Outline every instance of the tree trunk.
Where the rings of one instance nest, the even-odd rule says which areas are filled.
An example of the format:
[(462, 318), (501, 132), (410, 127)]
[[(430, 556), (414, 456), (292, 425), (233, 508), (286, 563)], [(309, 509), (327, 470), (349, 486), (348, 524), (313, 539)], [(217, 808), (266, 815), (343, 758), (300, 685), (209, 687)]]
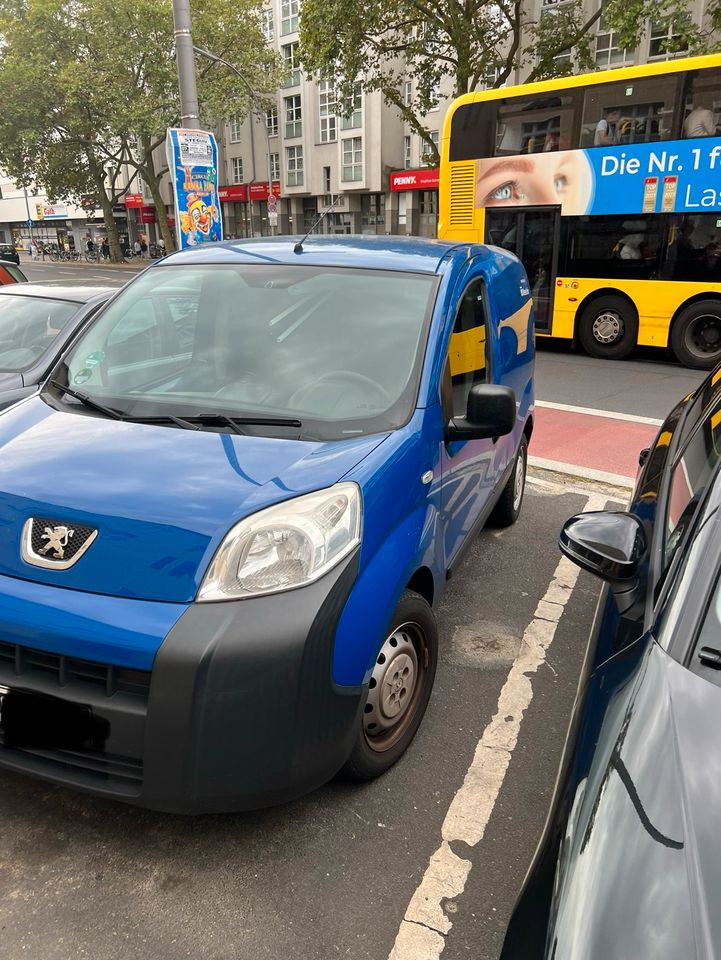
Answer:
[(167, 253), (176, 248), (172, 233), (167, 221), (166, 210), (160, 187), (160, 178), (156, 172), (152, 146), (149, 140), (144, 137), (142, 143), (144, 152), (143, 163), (138, 169), (148, 185), (155, 205), (157, 221), (161, 235), (165, 243)]
[(88, 159), (91, 174), (96, 187), (97, 198), (101, 207), (109, 245), (110, 258), (112, 262), (119, 263), (123, 261), (123, 256), (120, 248), (118, 226), (113, 214), (113, 203), (106, 190), (105, 175), (104, 169), (90, 153)]

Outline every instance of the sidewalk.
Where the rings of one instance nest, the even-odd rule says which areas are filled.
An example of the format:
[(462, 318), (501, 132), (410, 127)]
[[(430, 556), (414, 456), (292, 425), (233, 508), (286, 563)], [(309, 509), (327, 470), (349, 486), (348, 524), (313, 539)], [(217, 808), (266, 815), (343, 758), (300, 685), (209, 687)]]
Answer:
[(639, 453), (642, 449), (651, 445), (662, 421), (652, 419), (541, 401), (537, 401), (535, 425), (530, 447), (529, 461), (533, 466), (601, 481), (628, 488), (632, 487), (637, 473)]
[(109, 260), (85, 261), (84, 256), (77, 260), (66, 260), (52, 261), (48, 255), (43, 259), (41, 256), (34, 260), (26, 251), (20, 251), (20, 267), (31, 267), (46, 265), (69, 267), (82, 267), (91, 269), (104, 268), (135, 268), (148, 265), (154, 261), (148, 259), (144, 260), (137, 258), (129, 262), (123, 261), (115, 263)]

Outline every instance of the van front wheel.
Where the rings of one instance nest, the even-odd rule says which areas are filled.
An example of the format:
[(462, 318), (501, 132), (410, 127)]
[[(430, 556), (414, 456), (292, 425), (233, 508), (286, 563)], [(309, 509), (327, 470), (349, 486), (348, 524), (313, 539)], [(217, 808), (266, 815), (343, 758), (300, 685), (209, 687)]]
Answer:
[(584, 309), (579, 319), (578, 330), (579, 341), (587, 354), (594, 358), (619, 360), (627, 357), (636, 345), (638, 333), (638, 319), (634, 308), (627, 300), (619, 296), (604, 296), (595, 300)]
[(360, 722), (360, 727), (352, 753), (341, 772), (351, 780), (368, 780), (380, 776), (401, 757), (411, 742), (423, 718), (432, 691), (438, 656), (438, 629), (432, 609), (426, 600), (414, 592), (406, 590), (401, 597), (391, 622), (386, 639), (377, 655), (369, 684), (368, 696)]

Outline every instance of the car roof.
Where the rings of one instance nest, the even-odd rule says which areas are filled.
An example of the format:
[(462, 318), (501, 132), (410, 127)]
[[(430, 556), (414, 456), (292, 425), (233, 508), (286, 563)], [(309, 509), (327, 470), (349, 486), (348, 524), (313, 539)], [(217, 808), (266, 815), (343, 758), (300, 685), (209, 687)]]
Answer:
[[(302, 252), (295, 253), (294, 248), (300, 237), (284, 237), (228, 241), (221, 243), (205, 243), (197, 247), (173, 253), (154, 265), (153, 269), (192, 263), (249, 263), (300, 264), (324, 266), (345, 266), (411, 272), (438, 273), (444, 260), (468, 259), (471, 244), (425, 238), (394, 236), (324, 236), (312, 235), (303, 240)], [(483, 246), (474, 246), (474, 255), (486, 250)]]
[(8, 295), (34, 297), (80, 303), (86, 303), (96, 298), (106, 298), (119, 288), (106, 286), (97, 286), (45, 285), (37, 283), (24, 283), (0, 286), (0, 295)]

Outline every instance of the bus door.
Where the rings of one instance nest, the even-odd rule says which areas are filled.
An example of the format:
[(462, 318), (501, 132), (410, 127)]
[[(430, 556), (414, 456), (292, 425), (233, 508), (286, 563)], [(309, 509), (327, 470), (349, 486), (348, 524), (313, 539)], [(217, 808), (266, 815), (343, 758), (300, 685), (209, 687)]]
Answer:
[(485, 209), (485, 242), (508, 250), (516, 254), (523, 263), (528, 275), (534, 304), (535, 329), (541, 332), (550, 332), (551, 327), (560, 235), (560, 207), (511, 208), (506, 206)]

